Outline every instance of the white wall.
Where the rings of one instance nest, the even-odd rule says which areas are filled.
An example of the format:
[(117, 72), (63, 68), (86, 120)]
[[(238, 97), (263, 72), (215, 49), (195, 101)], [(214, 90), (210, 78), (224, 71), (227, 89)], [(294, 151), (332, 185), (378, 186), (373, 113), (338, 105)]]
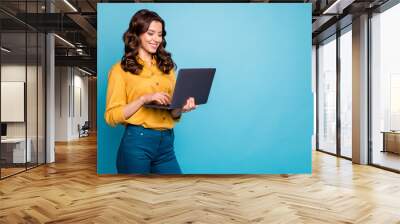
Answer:
[(81, 72), (75, 68), (69, 67), (56, 67), (56, 77), (55, 108), (56, 129), (55, 138), (56, 141), (68, 141), (79, 138), (78, 128), (78, 124), (83, 125), (88, 119), (88, 78)]
[(74, 81), (74, 101), (75, 99), (73, 111), (74, 110), (75, 111), (74, 116), (72, 120), (72, 133), (71, 133), (75, 138), (78, 137), (78, 127), (77, 129), (78, 124), (83, 125), (85, 121), (88, 121), (88, 78), (86, 75), (85, 77), (81, 76), (83, 73), (78, 72), (78, 76), (77, 74), (77, 70), (75, 70)]
[(69, 90), (68, 91), (70, 81), (70, 77), (68, 75), (68, 67), (56, 67), (55, 70), (55, 141), (68, 141), (68, 115), (69, 117), (68, 110), (69, 106), (68, 102), (69, 98), (68, 94)]

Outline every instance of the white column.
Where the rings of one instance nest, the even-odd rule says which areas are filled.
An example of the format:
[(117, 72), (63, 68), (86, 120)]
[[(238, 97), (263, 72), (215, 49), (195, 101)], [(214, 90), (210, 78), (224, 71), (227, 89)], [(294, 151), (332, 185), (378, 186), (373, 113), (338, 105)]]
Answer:
[(368, 38), (368, 16), (365, 14), (357, 18), (353, 19), (352, 30), (352, 49), (353, 53), (352, 58), (352, 75), (353, 73), (352, 82), (352, 92), (353, 96), (352, 105), (352, 161), (358, 164), (368, 164)]
[[(55, 129), (55, 47), (54, 34), (50, 33), (46, 35), (46, 79), (46, 130), (46, 163), (50, 163), (55, 162), (55, 147), (54, 143)], [(48, 0), (46, 5), (47, 9), (47, 12), (53, 12), (54, 8), (53, 4)]]
[(55, 69), (54, 71), (55, 65), (55, 57), (54, 50), (55, 46), (54, 41), (54, 34), (47, 34), (46, 39), (46, 45), (47, 53), (46, 51), (47, 63), (47, 74), (46, 78), (47, 86), (47, 93), (46, 91), (47, 99), (47, 106), (46, 111), (47, 115), (46, 119), (47, 123), (46, 130), (47, 130), (46, 135), (47, 133), (46, 140), (47, 144), (46, 155), (46, 163), (50, 163), (55, 161), (54, 134), (55, 136)]

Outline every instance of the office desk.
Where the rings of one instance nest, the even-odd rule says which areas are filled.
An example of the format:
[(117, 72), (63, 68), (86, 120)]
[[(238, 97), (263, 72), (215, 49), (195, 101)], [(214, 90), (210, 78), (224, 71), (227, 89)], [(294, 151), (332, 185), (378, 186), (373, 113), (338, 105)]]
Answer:
[(395, 132), (389, 131), (385, 131), (380, 133), (383, 133), (383, 148), (382, 152), (390, 152), (398, 154), (400, 154), (400, 133), (399, 131)]
[(5, 139), (1, 139), (1, 156), (3, 160), (7, 163), (20, 163), (31, 162), (31, 146), (32, 142), (30, 138), (27, 138), (27, 143), (26, 152), (25, 149), (25, 138), (7, 138)]

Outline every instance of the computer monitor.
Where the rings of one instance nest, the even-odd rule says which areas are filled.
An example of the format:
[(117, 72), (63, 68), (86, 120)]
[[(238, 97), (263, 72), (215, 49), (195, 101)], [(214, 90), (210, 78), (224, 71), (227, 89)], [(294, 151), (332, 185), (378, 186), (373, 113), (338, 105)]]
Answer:
[(7, 136), (7, 124), (5, 123), (1, 123), (1, 134), (2, 138), (3, 136)]

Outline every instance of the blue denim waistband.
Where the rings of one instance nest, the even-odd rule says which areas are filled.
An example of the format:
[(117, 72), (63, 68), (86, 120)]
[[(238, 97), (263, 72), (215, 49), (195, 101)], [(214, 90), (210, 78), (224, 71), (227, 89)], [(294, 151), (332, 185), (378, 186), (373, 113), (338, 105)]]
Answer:
[(173, 131), (173, 129), (158, 130), (149, 128), (146, 128), (140, 125), (136, 125), (128, 124), (126, 126), (127, 129), (139, 130), (146, 133), (153, 134), (171, 134)]

